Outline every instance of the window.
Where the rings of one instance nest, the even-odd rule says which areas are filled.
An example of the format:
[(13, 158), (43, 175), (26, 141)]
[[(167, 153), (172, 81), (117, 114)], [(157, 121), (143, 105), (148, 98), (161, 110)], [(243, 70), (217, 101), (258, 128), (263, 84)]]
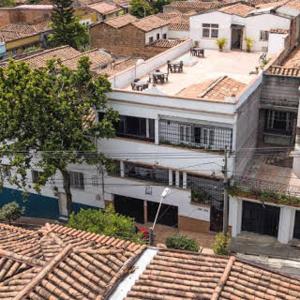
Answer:
[(269, 37), (269, 32), (267, 31), (260, 31), (260, 40), (263, 41), (268, 41)]
[(163, 39), (167, 39), (167, 34), (165, 34), (167, 33), (163, 34)]
[(72, 188), (79, 189), (84, 189), (84, 174), (79, 172), (70, 172), (70, 183)]
[(156, 36), (156, 39), (159, 40), (160, 39), (160, 35), (159, 32)]
[(150, 36), (149, 41), (150, 44), (153, 43), (154, 40), (152, 36), (151, 38)]
[(140, 139), (144, 139), (152, 141), (154, 141), (155, 130), (154, 119), (141, 118), (128, 116), (120, 116), (120, 120), (116, 130), (116, 135), (120, 137), (128, 137)]
[(288, 135), (292, 135), (293, 120), (294, 116), (293, 113), (280, 111), (267, 110), (266, 113), (265, 126), (265, 130), (271, 132)]
[(191, 141), (191, 126), (187, 125), (180, 125), (179, 130), (180, 128), (180, 142), (185, 143), (187, 143)]
[(34, 183), (38, 183), (39, 179), (42, 174), (42, 172), (35, 170), (33, 170), (31, 171), (32, 175), (32, 182)]
[(202, 37), (205, 38), (218, 38), (219, 34), (219, 25), (217, 24), (209, 24), (205, 23), (203, 24), (202, 25)]

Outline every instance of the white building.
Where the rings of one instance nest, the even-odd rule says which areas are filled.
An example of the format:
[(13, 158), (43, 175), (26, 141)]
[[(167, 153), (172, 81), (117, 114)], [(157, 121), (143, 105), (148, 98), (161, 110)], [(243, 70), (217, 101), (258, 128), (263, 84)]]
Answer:
[[(279, 53), (284, 49), (286, 36), (275, 34), (277, 30), (285, 31), (290, 33), (291, 43), (295, 44), (299, 37), (299, 9), (288, 9), (284, 6), (278, 8), (279, 4), (275, 2), (266, 7), (260, 8), (255, 8), (247, 4), (239, 3), (206, 12), (190, 17), (190, 37), (195, 41), (199, 42), (200, 47), (207, 49), (218, 49), (217, 40), (221, 38), (226, 38), (226, 44), (224, 50), (246, 50), (246, 43), (245, 38), (250, 38), (253, 42), (253, 46), (251, 50), (257, 52), (267, 52), (270, 47), (270, 53)], [(272, 39), (270, 34), (273, 30)]]

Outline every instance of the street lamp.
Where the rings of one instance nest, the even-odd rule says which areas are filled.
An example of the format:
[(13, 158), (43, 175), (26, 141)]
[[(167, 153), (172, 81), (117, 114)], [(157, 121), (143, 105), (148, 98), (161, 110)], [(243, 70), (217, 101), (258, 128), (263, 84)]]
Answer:
[(152, 245), (153, 245), (154, 237), (154, 229), (159, 215), (163, 199), (164, 199), (170, 194), (171, 190), (169, 188), (165, 188), (162, 193), (161, 196), (159, 204), (154, 221), (152, 226), (149, 231), (149, 244)]

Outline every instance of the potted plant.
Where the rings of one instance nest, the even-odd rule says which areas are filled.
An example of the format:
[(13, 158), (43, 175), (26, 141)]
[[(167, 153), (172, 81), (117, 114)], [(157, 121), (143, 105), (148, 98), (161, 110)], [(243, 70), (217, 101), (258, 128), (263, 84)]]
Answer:
[(246, 46), (246, 50), (247, 52), (251, 52), (254, 42), (254, 40), (252, 38), (248, 37), (245, 38)]
[(223, 51), (224, 48), (227, 42), (227, 39), (225, 38), (218, 38), (216, 41), (217, 44), (219, 48), (219, 51)]

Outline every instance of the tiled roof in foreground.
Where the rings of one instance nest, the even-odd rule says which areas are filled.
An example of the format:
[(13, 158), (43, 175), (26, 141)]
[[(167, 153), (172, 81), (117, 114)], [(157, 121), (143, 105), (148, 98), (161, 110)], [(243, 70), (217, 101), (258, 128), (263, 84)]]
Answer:
[[(100, 300), (104, 299), (115, 300), (113, 296), (122, 294), (127, 300), (183, 300), (218, 299), (231, 300), (240, 299), (275, 300), (279, 299), (290, 300), (299, 299), (300, 291), (300, 281), (242, 261), (233, 257), (206, 255), (184, 251), (163, 249), (150, 249), (146, 250), (145, 246), (107, 236), (90, 233), (73, 229), (59, 225), (48, 224), (36, 231), (26, 230), (8, 225), (0, 224), (0, 300)], [(132, 279), (141, 268), (143, 270), (136, 281)], [(155, 251), (151, 257), (145, 259), (150, 250)]]

